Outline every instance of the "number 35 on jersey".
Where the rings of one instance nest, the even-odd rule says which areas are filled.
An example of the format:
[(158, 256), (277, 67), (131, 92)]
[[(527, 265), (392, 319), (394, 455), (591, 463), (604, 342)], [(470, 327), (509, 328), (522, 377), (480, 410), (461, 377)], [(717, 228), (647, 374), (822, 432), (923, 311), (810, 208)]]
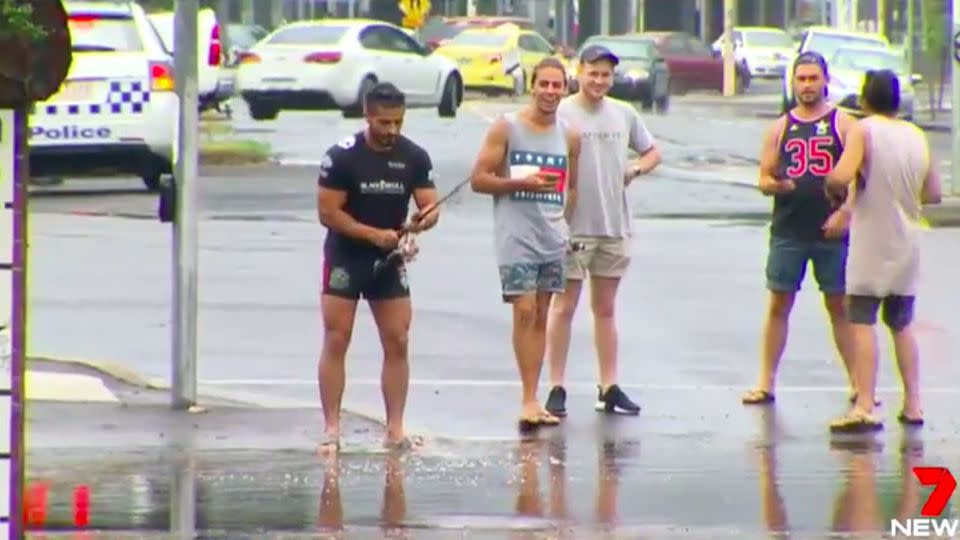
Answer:
[(835, 165), (832, 151), (836, 141), (832, 135), (824, 135), (805, 138), (795, 138), (787, 140), (784, 145), (784, 150), (789, 154), (790, 159), (785, 171), (786, 176), (790, 178), (799, 178), (809, 175), (819, 177), (823, 177), (830, 173)]

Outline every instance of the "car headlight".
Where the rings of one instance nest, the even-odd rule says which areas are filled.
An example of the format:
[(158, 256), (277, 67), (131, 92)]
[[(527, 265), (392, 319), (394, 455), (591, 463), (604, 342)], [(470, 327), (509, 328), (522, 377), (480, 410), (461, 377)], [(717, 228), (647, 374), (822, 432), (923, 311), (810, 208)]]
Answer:
[(648, 71), (640, 69), (635, 69), (631, 70), (628, 70), (625, 74), (626, 77), (633, 80), (637, 80), (647, 78), (649, 75)]

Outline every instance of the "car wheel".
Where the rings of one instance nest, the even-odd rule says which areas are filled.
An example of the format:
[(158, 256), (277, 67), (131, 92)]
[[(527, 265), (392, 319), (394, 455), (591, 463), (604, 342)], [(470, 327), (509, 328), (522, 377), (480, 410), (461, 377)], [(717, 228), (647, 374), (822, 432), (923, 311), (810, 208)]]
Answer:
[(457, 110), (461, 100), (461, 83), (458, 75), (452, 74), (447, 77), (441, 98), (438, 108), (438, 112), (441, 117), (453, 118), (456, 117)]
[(367, 76), (362, 80), (358, 90), (357, 99), (355, 103), (349, 106), (345, 107), (342, 111), (344, 118), (361, 118), (363, 115), (363, 100), (366, 95), (376, 84), (376, 79), (372, 76)]
[(280, 111), (279, 107), (257, 102), (248, 102), (248, 107), (251, 118), (258, 121), (272, 120), (276, 119)]

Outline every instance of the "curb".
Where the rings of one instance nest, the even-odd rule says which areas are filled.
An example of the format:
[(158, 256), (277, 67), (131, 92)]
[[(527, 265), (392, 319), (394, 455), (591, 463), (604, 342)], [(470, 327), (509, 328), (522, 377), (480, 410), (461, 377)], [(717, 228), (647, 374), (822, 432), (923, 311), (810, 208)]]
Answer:
[[(85, 368), (124, 384), (142, 389), (168, 392), (172, 389), (166, 382), (145, 377), (126, 367), (115, 362), (78, 358), (36, 355), (28, 357), (27, 362), (36, 361)], [(210, 400), (234, 402), (241, 406), (256, 408), (298, 408), (315, 407), (320, 410), (319, 404), (300, 400), (277, 398), (251, 392), (216, 390), (205, 388), (202, 395), (198, 392), (197, 409), (188, 412), (203, 412), (206, 408), (203, 404), (204, 399)], [(342, 406), (341, 411), (385, 427), (385, 420), (381, 414), (373, 412), (365, 406)], [(444, 440), (444, 438), (433, 434), (429, 430), (411, 425), (410, 421), (405, 421), (412, 433), (418, 434), (426, 440)], [(204, 385), (198, 383), (198, 389)]]

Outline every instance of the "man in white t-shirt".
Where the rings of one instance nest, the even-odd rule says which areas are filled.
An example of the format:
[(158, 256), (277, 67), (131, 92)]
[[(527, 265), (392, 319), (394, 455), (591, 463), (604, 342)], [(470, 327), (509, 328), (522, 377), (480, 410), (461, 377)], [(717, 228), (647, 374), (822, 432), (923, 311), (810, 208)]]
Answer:
[[(581, 52), (578, 74), (580, 89), (578, 93), (563, 100), (558, 109), (558, 119), (582, 135), (578, 182), (570, 225), (571, 240), (584, 248), (568, 255), (565, 293), (554, 298), (548, 320), (547, 352), (552, 386), (545, 408), (556, 416), (566, 416), (565, 368), (569, 348), (571, 325), (584, 280), (590, 275), (591, 297), (600, 380), (596, 410), (607, 413), (638, 414), (641, 408), (629, 398), (617, 384), (617, 333), (614, 310), (618, 285), (630, 262), (631, 223), (625, 193), (626, 188), (637, 176), (651, 172), (660, 162), (661, 156), (649, 131), (632, 105), (607, 97), (619, 58), (605, 46), (592, 45)], [(629, 159), (630, 149), (641, 156), (631, 163)]]

